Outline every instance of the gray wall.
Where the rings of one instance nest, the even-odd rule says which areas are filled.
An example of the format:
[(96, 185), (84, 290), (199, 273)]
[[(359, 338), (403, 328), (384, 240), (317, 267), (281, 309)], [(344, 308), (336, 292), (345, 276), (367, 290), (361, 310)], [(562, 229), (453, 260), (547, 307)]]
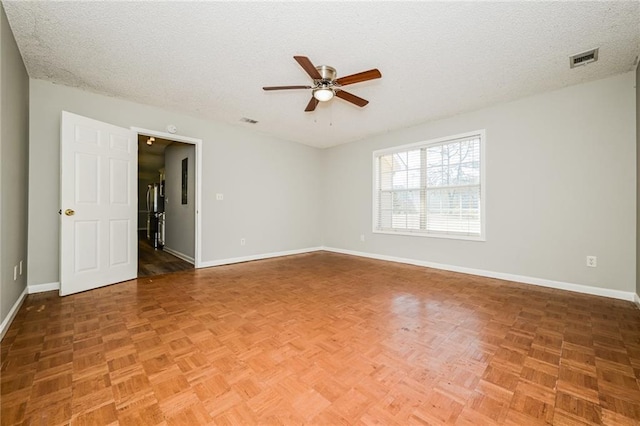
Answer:
[[(635, 78), (636, 98), (636, 175), (637, 179), (636, 184), (636, 253), (636, 295), (640, 295), (640, 64), (638, 64), (636, 68)], [(637, 303), (640, 299), (636, 299)]]
[[(59, 156), (60, 114), (64, 110), (123, 127), (133, 126), (163, 132), (168, 124), (177, 125), (179, 135), (203, 139), (202, 156), (202, 262), (212, 262), (232, 258), (308, 248), (320, 245), (319, 213), (320, 201), (317, 195), (320, 190), (320, 151), (292, 142), (284, 141), (261, 134), (258, 127), (249, 128), (230, 126), (192, 117), (176, 112), (91, 93), (39, 80), (30, 80), (30, 150), (38, 154), (30, 157), (29, 220), (29, 285), (59, 282), (59, 222), (58, 211), (60, 202), (59, 179)], [(224, 193), (224, 201), (215, 201), (215, 193)], [(240, 238), (246, 238), (246, 246), (240, 246)]]
[[(0, 322), (3, 322), (27, 285), (27, 227), (28, 155), (29, 79), (5, 15), (4, 9), (0, 4), (0, 91), (1, 95), (0, 112), (0, 266), (1, 273), (0, 302)], [(14, 282), (13, 275), (14, 266), (23, 260), (23, 274)]]
[[(635, 290), (636, 234), (636, 142), (634, 73), (628, 73), (515, 101), (335, 147), (323, 152), (323, 244), (329, 247), (487, 271), (631, 292)], [(372, 152), (378, 149), (472, 131), (486, 128), (486, 242), (378, 234), (372, 234)], [(586, 255), (598, 256), (598, 268), (586, 268)], [(365, 242), (360, 241), (360, 234), (365, 234)]]
[[(636, 290), (636, 142), (634, 73), (628, 73), (429, 123), (321, 151), (259, 134), (255, 129), (223, 125), (156, 108), (36, 80), (30, 81), (30, 146), (33, 153), (30, 160), (29, 223), (29, 284), (58, 282), (59, 125), (62, 109), (125, 127), (133, 126), (162, 131), (168, 123), (177, 124), (179, 134), (203, 139), (202, 257), (203, 262), (325, 245), (343, 249), (630, 292)], [(487, 129), (487, 242), (481, 242), (371, 234), (372, 150), (476, 130)], [(598, 268), (586, 268), (586, 255), (598, 256)], [(215, 201), (215, 193), (224, 193), (224, 201)], [(246, 238), (246, 246), (239, 246), (240, 238)], [(360, 234), (365, 234), (366, 242), (360, 242)]]
[[(195, 145), (175, 143), (165, 149), (165, 178), (166, 182), (165, 213), (165, 225), (166, 229), (165, 240), (165, 247), (182, 254), (190, 258), (194, 258), (195, 237)], [(187, 204), (182, 204), (182, 162), (184, 158), (188, 158)]]

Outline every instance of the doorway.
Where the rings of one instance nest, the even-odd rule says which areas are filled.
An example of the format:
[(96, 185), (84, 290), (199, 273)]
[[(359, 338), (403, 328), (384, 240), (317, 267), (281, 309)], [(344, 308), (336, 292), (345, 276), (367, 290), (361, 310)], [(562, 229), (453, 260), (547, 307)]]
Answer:
[(175, 272), (197, 268), (199, 263), (198, 219), (199, 205), (199, 178), (200, 174), (199, 159), (199, 140), (140, 129), (133, 129), (138, 135), (138, 278)]

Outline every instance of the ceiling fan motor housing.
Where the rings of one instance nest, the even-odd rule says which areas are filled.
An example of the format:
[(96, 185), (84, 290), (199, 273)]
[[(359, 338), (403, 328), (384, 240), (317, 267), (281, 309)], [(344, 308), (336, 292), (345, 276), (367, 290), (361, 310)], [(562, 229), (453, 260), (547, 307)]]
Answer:
[(318, 71), (322, 77), (322, 79), (318, 82), (324, 83), (328, 83), (333, 81), (336, 77), (336, 70), (330, 66), (322, 65), (320, 66), (315, 67)]

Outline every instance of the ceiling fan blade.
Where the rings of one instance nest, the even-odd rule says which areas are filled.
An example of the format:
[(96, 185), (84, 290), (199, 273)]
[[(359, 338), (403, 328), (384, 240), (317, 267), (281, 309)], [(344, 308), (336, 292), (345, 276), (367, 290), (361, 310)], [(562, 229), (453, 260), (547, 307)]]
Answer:
[(340, 98), (356, 105), (360, 107), (363, 107), (369, 103), (370, 102), (366, 100), (350, 93), (342, 90), (336, 90), (335, 95)]
[(321, 75), (312, 63), (307, 57), (303, 56), (294, 56), (294, 58), (300, 65), (309, 75), (313, 79), (322, 79)]
[(263, 87), (263, 90), (267, 91), (276, 90), (280, 90), (299, 89), (310, 89), (313, 87), (309, 86), (304, 86), (298, 85), (300, 86), (273, 86)]
[(305, 112), (310, 112), (314, 111), (319, 102), (313, 95), (307, 106), (305, 110)]
[(340, 84), (342, 86), (361, 82), (374, 79), (381, 78), (381, 72), (377, 69), (373, 69), (358, 73), (336, 79), (336, 83)]

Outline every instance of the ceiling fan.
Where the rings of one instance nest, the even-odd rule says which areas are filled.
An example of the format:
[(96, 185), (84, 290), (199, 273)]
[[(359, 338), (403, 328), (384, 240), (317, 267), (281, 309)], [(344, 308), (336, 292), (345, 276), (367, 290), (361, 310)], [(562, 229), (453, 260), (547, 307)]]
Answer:
[(308, 57), (302, 56), (294, 56), (294, 58), (313, 80), (313, 86), (275, 86), (263, 87), (264, 91), (298, 89), (312, 89), (312, 97), (304, 111), (309, 112), (314, 111), (319, 102), (329, 101), (335, 96), (361, 107), (367, 105), (368, 101), (343, 90), (342, 87), (348, 85), (374, 79), (381, 78), (381, 74), (378, 69), (374, 69), (342, 77), (336, 79), (336, 70), (329, 66), (323, 65), (315, 67)]

